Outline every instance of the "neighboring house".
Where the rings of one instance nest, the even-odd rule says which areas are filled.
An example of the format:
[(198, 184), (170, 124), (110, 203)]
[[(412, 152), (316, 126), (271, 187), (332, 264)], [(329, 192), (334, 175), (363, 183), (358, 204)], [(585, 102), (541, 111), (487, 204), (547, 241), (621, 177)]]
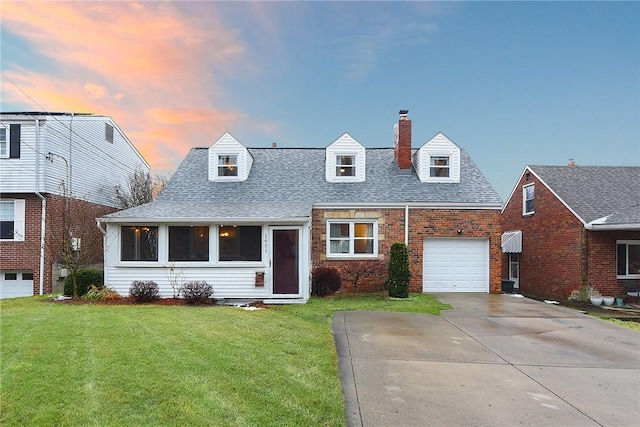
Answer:
[(584, 167), (572, 163), (568, 166), (526, 166), (503, 209), (503, 253), (503, 277), (514, 280), (522, 293), (541, 297), (565, 300), (584, 285), (589, 285), (602, 294), (612, 296), (626, 294), (622, 284), (624, 280), (640, 281), (640, 167)]
[[(54, 285), (58, 283), (58, 268), (53, 265), (57, 255), (51, 243), (53, 230), (61, 230), (64, 211), (75, 200), (90, 202), (84, 205), (101, 215), (115, 211), (114, 185), (125, 184), (129, 174), (138, 168), (148, 173), (149, 165), (110, 117), (86, 114), (19, 112), (15, 113), (0, 113), (0, 296), (4, 298), (51, 293)], [(98, 262), (102, 264), (102, 248)]]
[[(410, 254), (411, 292), (500, 292), (500, 198), (466, 152), (440, 132), (414, 152), (411, 147), (411, 122), (402, 110), (396, 129), (395, 148), (367, 149), (346, 132), (324, 149), (247, 148), (227, 132), (208, 148), (195, 148), (191, 150), (157, 199), (148, 204), (107, 215), (99, 220), (101, 226), (106, 227), (105, 282), (125, 296), (133, 280), (152, 280), (158, 283), (163, 297), (173, 296), (172, 281), (205, 280), (214, 286), (214, 299), (254, 298), (272, 302), (304, 302), (309, 298), (312, 268), (329, 265), (343, 271), (356, 263), (386, 263), (393, 242), (407, 242)], [(385, 278), (380, 276), (367, 280), (362, 290), (381, 286)]]

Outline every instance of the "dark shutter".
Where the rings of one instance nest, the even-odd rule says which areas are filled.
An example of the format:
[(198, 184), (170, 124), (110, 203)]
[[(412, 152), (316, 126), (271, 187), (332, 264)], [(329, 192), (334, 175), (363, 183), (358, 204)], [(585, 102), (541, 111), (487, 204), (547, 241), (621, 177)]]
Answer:
[(10, 124), (10, 152), (9, 158), (20, 158), (20, 148), (21, 128), (21, 124)]

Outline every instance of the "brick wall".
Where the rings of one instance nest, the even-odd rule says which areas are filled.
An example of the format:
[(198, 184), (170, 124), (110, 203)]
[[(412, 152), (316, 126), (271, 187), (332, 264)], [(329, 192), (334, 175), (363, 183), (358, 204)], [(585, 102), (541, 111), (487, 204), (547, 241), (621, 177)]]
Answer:
[[(428, 237), (459, 238), (478, 238), (489, 239), (490, 249), (490, 292), (497, 292), (501, 291), (500, 273), (501, 263), (500, 240), (500, 212), (496, 210), (459, 210), (409, 209), (409, 258), (411, 274), (410, 292), (422, 292), (422, 260), (424, 239)], [(379, 243), (378, 244), (378, 260), (361, 260), (368, 263), (383, 262), (386, 266), (391, 245), (396, 242), (404, 242), (405, 218), (405, 208), (397, 209), (361, 210), (328, 210), (314, 209), (312, 221), (312, 257), (313, 267), (323, 266), (332, 267), (342, 271), (349, 267), (349, 260), (326, 259), (326, 219), (345, 218), (376, 218), (378, 222)], [(365, 279), (363, 284), (358, 284), (358, 290), (378, 290), (386, 278), (378, 276)], [(458, 234), (457, 229), (464, 229), (462, 235)]]
[[(595, 232), (586, 230), (581, 222), (532, 174), (520, 181), (502, 215), (503, 231), (522, 230), (523, 246), (520, 256), (520, 291), (524, 294), (552, 299), (566, 300), (573, 290), (579, 290), (583, 283), (591, 285), (600, 292), (607, 295), (615, 295), (622, 291), (622, 285), (616, 278), (616, 239), (633, 239), (640, 238), (640, 232)], [(535, 183), (535, 214), (527, 216), (522, 216), (522, 185)], [(502, 274), (504, 278), (508, 277), (507, 265), (508, 257), (504, 253)]]
[[(33, 291), (34, 295), (39, 294), (40, 273), (41, 209), (41, 199), (34, 194), (16, 194), (10, 196), (17, 199), (25, 199), (25, 240), (21, 242), (0, 242), (0, 270), (10, 270), (29, 271), (33, 272), (34, 287)], [(59, 196), (49, 194), (45, 195), (47, 201), (46, 212), (46, 231), (45, 256), (43, 286), (45, 294), (52, 292), (52, 266), (60, 250), (58, 243), (61, 237), (60, 232), (63, 228), (63, 222), (65, 206), (65, 199)], [(102, 236), (95, 224), (95, 218), (114, 211), (116, 209), (82, 201), (71, 201), (70, 210), (76, 218), (81, 217), (86, 226), (87, 244), (92, 246), (99, 245), (92, 255), (92, 260), (96, 263), (102, 263), (103, 256), (102, 243)]]

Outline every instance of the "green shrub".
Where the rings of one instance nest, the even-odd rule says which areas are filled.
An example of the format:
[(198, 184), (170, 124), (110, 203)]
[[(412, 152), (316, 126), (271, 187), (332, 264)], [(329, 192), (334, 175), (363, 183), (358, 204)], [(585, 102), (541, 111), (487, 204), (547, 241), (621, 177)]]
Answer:
[(213, 293), (213, 287), (205, 281), (191, 281), (184, 284), (181, 289), (184, 298), (186, 303), (191, 305), (204, 304)]
[(317, 296), (324, 296), (333, 294), (339, 290), (342, 284), (341, 278), (339, 273), (335, 268), (325, 267), (316, 267), (312, 273), (312, 295)]
[[(84, 296), (92, 285), (98, 288), (104, 287), (103, 271), (95, 268), (86, 268), (77, 272), (77, 296), (81, 297)], [(65, 278), (63, 292), (65, 296), (73, 296), (73, 285), (72, 276), (70, 275)]]
[(411, 275), (409, 268), (408, 250), (406, 244), (398, 242), (393, 244), (391, 248), (388, 270), (387, 287), (390, 297), (407, 298), (409, 295), (409, 280)]
[(160, 298), (159, 289), (158, 284), (152, 281), (133, 281), (130, 287), (129, 292), (129, 296), (131, 297), (138, 303), (152, 302)]

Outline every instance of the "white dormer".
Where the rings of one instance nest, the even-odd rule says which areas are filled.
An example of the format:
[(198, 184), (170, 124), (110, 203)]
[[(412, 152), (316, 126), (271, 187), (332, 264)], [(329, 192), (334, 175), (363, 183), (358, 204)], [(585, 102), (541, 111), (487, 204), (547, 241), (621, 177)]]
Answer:
[(248, 177), (252, 165), (253, 159), (252, 155), (248, 152), (247, 148), (235, 139), (229, 132), (225, 132), (208, 150), (209, 167), (208, 168), (208, 176), (210, 181), (245, 181)]
[(412, 155), (412, 162), (415, 169), (421, 182), (450, 183), (460, 183), (460, 148), (443, 134), (440, 132), (427, 142)]
[(332, 143), (326, 149), (325, 160), (326, 180), (329, 182), (365, 182), (365, 148), (346, 132), (342, 136)]

